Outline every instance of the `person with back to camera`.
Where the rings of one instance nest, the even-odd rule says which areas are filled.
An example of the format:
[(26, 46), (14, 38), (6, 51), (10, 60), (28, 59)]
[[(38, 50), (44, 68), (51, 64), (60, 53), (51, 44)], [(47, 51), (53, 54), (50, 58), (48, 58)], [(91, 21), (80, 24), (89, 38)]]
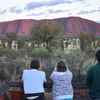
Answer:
[(31, 100), (29, 99), (34, 100), (45, 100), (44, 92), (44, 88), (43, 85), (45, 81), (46, 83), (46, 77), (45, 72), (41, 71), (41, 68), (40, 63), (38, 59), (33, 59), (30, 64), (30, 70), (24, 70), (23, 73), (22, 77), (23, 83), (24, 91), (26, 98), (25, 100)]
[(98, 50), (95, 55), (96, 56), (97, 64), (93, 66), (90, 67), (87, 72), (86, 78), (85, 82), (86, 80), (86, 82), (89, 86), (89, 92), (90, 100), (100, 100), (100, 50)]
[(71, 83), (72, 79), (72, 72), (68, 70), (70, 69), (67, 68), (67, 65), (64, 59), (62, 59), (58, 61), (54, 70), (51, 74), (50, 78), (51, 78), (52, 81), (53, 79), (53, 85), (52, 92), (53, 100), (72, 100), (73, 98), (73, 88)]

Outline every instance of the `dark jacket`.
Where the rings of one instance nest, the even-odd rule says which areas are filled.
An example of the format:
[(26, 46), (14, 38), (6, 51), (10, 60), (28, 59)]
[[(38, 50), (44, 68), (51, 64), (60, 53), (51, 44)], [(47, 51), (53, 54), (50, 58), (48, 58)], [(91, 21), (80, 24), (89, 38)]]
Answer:
[(97, 63), (97, 64), (89, 68), (86, 76), (86, 83), (89, 84), (89, 95), (92, 97), (100, 97), (100, 63)]

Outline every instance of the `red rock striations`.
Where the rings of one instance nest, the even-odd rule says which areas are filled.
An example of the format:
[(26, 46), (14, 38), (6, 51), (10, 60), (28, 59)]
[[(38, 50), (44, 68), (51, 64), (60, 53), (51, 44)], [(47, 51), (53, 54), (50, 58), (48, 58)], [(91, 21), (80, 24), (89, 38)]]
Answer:
[[(48, 19), (46, 19), (52, 21), (56, 23), (56, 22), (60, 22), (64, 27), (64, 30), (62, 34), (65, 35), (77, 35), (81, 32), (91, 32), (96, 35), (100, 35), (100, 24), (90, 20), (85, 19), (78, 17), (67, 17), (69, 18), (64, 18), (50, 19), (52, 20)], [(20, 35), (25, 35), (29, 34), (31, 27), (35, 26), (33, 25), (41, 21), (45, 21), (44, 20), (40, 20), (28, 19), (21, 20), (23, 19), (20, 20), (17, 20), (5, 22), (1, 22), (0, 25), (0, 34), (3, 35), (7, 32), (11, 32), (12, 31), (16, 32)]]

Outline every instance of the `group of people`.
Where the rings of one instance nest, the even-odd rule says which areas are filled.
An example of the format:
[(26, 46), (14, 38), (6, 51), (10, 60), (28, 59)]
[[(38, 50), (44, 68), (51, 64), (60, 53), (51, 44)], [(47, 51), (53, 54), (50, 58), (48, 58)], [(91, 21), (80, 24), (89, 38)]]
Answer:
[[(46, 75), (44, 71), (41, 71), (41, 65), (38, 59), (33, 59), (30, 64), (30, 70), (24, 70), (23, 73), (22, 77), (24, 90), (25, 96), (25, 100), (45, 100), (44, 92), (44, 88), (43, 83), (47, 81), (46, 79)], [(53, 72), (51, 73), (50, 77), (53, 82), (52, 93), (52, 99), (55, 100), (73, 100), (73, 89), (71, 81), (72, 81), (72, 72), (68, 69), (66, 61), (63, 59), (59, 59), (55, 67)], [(97, 64), (93, 66), (92, 66), (88, 69), (87, 74), (85, 79), (86, 83), (89, 85), (89, 90), (90, 100), (100, 100), (100, 50), (96, 52), (96, 54)]]

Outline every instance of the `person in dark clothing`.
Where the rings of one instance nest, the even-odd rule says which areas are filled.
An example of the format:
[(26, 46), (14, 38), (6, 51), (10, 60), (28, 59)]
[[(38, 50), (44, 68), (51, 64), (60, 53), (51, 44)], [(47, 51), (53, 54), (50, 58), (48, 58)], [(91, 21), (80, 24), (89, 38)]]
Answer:
[(93, 66), (90, 67), (87, 72), (86, 78), (85, 82), (86, 80), (86, 82), (89, 86), (89, 90), (90, 100), (100, 100), (100, 50), (98, 50), (95, 55), (97, 60), (97, 64)]

